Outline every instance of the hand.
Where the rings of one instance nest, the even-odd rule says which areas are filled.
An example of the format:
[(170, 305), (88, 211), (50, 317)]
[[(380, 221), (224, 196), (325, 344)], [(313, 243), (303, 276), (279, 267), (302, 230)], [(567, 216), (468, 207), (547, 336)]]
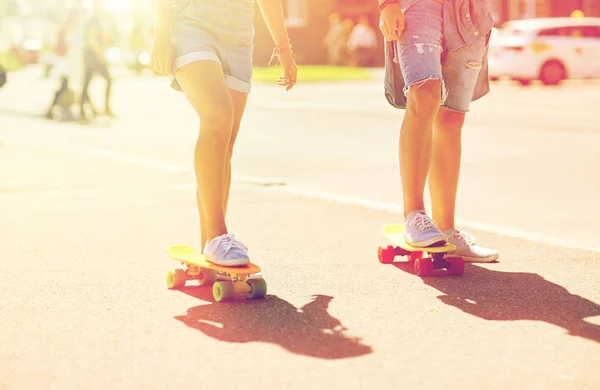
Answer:
[(391, 41), (398, 40), (403, 31), (405, 27), (405, 20), (403, 15), (402, 10), (398, 4), (390, 4), (381, 10), (380, 18), (380, 22), (379, 27), (387, 41)]
[(162, 32), (156, 32), (155, 35), (152, 49), (151, 60), (151, 69), (157, 73), (163, 75), (173, 75), (174, 69), (174, 50), (169, 30), (166, 30)]
[(286, 91), (288, 91), (296, 84), (297, 78), (297, 68), (291, 49), (282, 49), (278, 54), (279, 61), (284, 71), (284, 75), (279, 77), (277, 83), (278, 85), (286, 87)]

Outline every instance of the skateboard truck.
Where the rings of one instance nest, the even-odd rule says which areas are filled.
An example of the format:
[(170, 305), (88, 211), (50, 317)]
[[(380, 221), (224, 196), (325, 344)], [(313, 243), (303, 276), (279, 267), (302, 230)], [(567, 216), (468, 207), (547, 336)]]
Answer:
[(427, 276), (432, 275), (434, 270), (441, 269), (446, 269), (449, 275), (460, 275), (464, 274), (464, 258), (455, 256), (447, 256), (448, 252), (455, 250), (457, 246), (443, 241), (436, 245), (425, 247), (417, 247), (410, 244), (405, 241), (404, 230), (404, 226), (400, 224), (391, 224), (382, 226), (382, 234), (395, 245), (394, 246), (378, 247), (378, 259), (383, 264), (390, 264), (394, 262), (396, 256), (406, 256), (409, 262), (414, 263), (414, 270), (417, 275), (422, 276)]
[(400, 247), (388, 246), (378, 248), (378, 259), (383, 264), (392, 264), (395, 260), (395, 256), (406, 256), (409, 262), (413, 263), (415, 273), (419, 276), (431, 276), (434, 270), (446, 269), (448, 274), (455, 275), (464, 275), (464, 259), (461, 257), (451, 256), (445, 257), (447, 253), (429, 252), (430, 257), (426, 257), (424, 253), (431, 249), (426, 247), (419, 251), (409, 251)]

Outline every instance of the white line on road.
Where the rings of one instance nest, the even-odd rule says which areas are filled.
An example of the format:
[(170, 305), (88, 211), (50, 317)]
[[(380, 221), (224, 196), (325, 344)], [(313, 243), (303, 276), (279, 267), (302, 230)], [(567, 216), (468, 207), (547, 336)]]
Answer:
[[(267, 186), (273, 186), (272, 190), (284, 192), (308, 198), (328, 201), (348, 205), (358, 206), (375, 210), (383, 211), (399, 215), (403, 213), (402, 209), (398, 204), (375, 201), (347, 195), (327, 193), (319, 190), (283, 185), (282, 181), (249, 176), (234, 176), (233, 180), (243, 183)], [(543, 244), (572, 249), (578, 249), (600, 253), (600, 247), (588, 247), (571, 242), (567, 242), (555, 237), (520, 230), (512, 228), (487, 224), (469, 220), (457, 219), (457, 223), (461, 226), (468, 228)], [(81, 153), (145, 167), (176, 173), (192, 173), (191, 170), (150, 159), (137, 156), (126, 155), (100, 149), (67, 144), (59, 145), (55, 143), (49, 144), (45, 142), (44, 147), (52, 146), (58, 149), (66, 150), (76, 153)]]
[[(488, 224), (457, 218), (456, 223), (460, 226), (467, 228), (514, 238), (522, 239), (533, 242), (571, 249), (578, 249), (600, 253), (600, 247), (588, 247), (574, 243), (565, 241), (558, 238), (546, 235), (528, 232), (512, 228)], [(402, 208), (399, 204), (374, 201), (346, 195), (341, 195), (322, 192), (318, 190), (301, 188), (289, 186), (276, 188), (278, 190), (309, 198), (323, 200), (338, 203), (363, 207), (376, 210), (383, 211), (402, 216), (403, 212)]]
[(150, 159), (137, 156), (124, 155), (106, 150), (72, 145), (62, 147), (72, 152), (106, 158), (135, 165), (142, 166), (175, 173), (184, 173), (189, 172), (189, 170)]

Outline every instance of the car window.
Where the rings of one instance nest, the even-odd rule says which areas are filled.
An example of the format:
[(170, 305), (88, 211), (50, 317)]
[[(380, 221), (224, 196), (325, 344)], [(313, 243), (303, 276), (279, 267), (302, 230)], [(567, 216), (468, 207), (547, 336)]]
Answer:
[(590, 38), (600, 39), (600, 26), (582, 26), (581, 28), (583, 37)]
[(600, 38), (600, 26), (565, 26), (563, 27), (547, 28), (539, 31), (538, 36), (559, 37), (582, 38)]
[(549, 28), (541, 29), (538, 34), (538, 36), (543, 36), (562, 37), (566, 37), (570, 36), (570, 32), (568, 27), (556, 27), (554, 28)]

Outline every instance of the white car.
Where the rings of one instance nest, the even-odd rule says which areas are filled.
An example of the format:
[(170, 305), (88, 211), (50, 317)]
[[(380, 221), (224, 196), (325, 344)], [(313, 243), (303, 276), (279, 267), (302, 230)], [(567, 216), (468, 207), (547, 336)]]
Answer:
[(492, 33), (490, 41), (489, 60), (490, 78), (494, 80), (504, 77), (508, 77), (527, 85), (533, 80), (540, 80), (547, 85), (555, 85), (566, 79), (600, 78), (600, 18), (585, 17), (579, 18), (543, 18), (511, 21), (506, 23)]

